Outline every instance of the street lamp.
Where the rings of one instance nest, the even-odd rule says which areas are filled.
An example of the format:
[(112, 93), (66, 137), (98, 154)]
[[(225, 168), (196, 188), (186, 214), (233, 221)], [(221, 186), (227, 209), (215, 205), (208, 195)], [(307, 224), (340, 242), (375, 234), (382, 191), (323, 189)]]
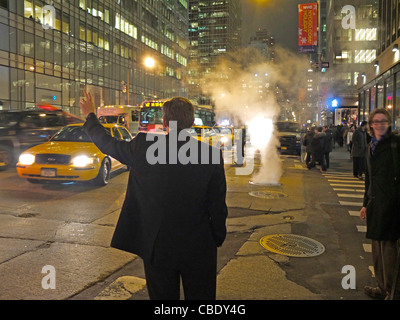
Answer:
[[(154, 58), (150, 57), (146, 57), (144, 60), (144, 64), (146, 68), (151, 69), (153, 69), (155, 65), (155, 61)], [(155, 95), (155, 90), (156, 92), (155, 85), (155, 74), (153, 70), (153, 83), (154, 97)]]
[(144, 65), (148, 68), (153, 68), (155, 64), (155, 60), (151, 57), (146, 57), (144, 61)]

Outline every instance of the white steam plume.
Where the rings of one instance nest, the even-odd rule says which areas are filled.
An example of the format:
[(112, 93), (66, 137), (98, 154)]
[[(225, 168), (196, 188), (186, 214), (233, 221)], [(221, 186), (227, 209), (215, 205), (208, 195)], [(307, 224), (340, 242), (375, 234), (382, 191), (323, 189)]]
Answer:
[(297, 98), (299, 86), (303, 83), (309, 64), (305, 56), (299, 56), (278, 47), (275, 51), (278, 58), (276, 62), (267, 61), (265, 56), (255, 49), (246, 49), (240, 52), (236, 52), (220, 60), (215, 70), (208, 76), (204, 80), (203, 90), (206, 94), (210, 95), (215, 103), (216, 117), (228, 117), (236, 126), (247, 125), (252, 145), (261, 152), (261, 167), (259, 171), (253, 178), (253, 183), (270, 184), (278, 184), (282, 173), (281, 163), (277, 149), (279, 143), (273, 123), (280, 115), (281, 107), (277, 101), (275, 92), (278, 85), (280, 91), (284, 90), (289, 96)]

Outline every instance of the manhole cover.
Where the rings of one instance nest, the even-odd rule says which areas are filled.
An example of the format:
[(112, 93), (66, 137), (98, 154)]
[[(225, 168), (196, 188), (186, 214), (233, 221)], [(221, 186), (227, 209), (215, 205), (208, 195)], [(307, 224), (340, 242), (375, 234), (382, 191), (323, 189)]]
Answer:
[(276, 234), (274, 235), (269, 235), (261, 238), (260, 243), (264, 248), (272, 252), (283, 255), (295, 257), (310, 257), (317, 256), (321, 254), (325, 251), (325, 247), (319, 242), (307, 237), (297, 235), (289, 234)]
[(276, 199), (280, 198), (287, 197), (287, 195), (283, 193), (274, 191), (252, 191), (248, 194), (254, 197), (262, 198), (267, 199)]

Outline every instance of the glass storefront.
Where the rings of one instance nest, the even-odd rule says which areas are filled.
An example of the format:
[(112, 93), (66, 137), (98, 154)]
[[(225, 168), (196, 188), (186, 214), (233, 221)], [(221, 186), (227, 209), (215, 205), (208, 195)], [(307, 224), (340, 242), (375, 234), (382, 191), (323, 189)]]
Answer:
[(376, 108), (384, 108), (388, 111), (392, 118), (392, 129), (400, 129), (400, 65), (396, 65), (381, 76), (370, 83), (365, 85), (359, 92), (359, 103), (360, 121), (364, 120), (368, 121), (368, 116), (370, 112)]

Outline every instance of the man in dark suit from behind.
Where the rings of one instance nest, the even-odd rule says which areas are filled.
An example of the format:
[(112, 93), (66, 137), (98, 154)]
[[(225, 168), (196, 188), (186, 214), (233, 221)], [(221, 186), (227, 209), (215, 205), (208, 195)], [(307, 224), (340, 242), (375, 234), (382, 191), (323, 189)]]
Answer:
[[(179, 139), (181, 131), (191, 127), (194, 119), (194, 110), (190, 101), (180, 97), (172, 98), (163, 105), (163, 122), (168, 134), (140, 133), (130, 142), (116, 140), (110, 136), (96, 118), (93, 97), (85, 92), (85, 98), (81, 100), (81, 110), (86, 119), (85, 130), (100, 150), (130, 167), (130, 173), (124, 202), (111, 243), (112, 247), (136, 254), (143, 259), (149, 299), (168, 300), (180, 298), (180, 280), (181, 278), (185, 299), (212, 300), (216, 298), (217, 247), (221, 246), (226, 236), (226, 225), (227, 209), (225, 201), (226, 191), (226, 181), (221, 151), (187, 136), (184, 142)], [(195, 157), (189, 155), (190, 162), (182, 161), (182, 149), (187, 156), (188, 148), (184, 148), (188, 142), (196, 146), (198, 153)], [(170, 130), (170, 123), (175, 123), (177, 133)], [(159, 150), (153, 152), (157, 142)], [(216, 154), (220, 157), (212, 158)], [(191, 148), (190, 153), (196, 150)]]

